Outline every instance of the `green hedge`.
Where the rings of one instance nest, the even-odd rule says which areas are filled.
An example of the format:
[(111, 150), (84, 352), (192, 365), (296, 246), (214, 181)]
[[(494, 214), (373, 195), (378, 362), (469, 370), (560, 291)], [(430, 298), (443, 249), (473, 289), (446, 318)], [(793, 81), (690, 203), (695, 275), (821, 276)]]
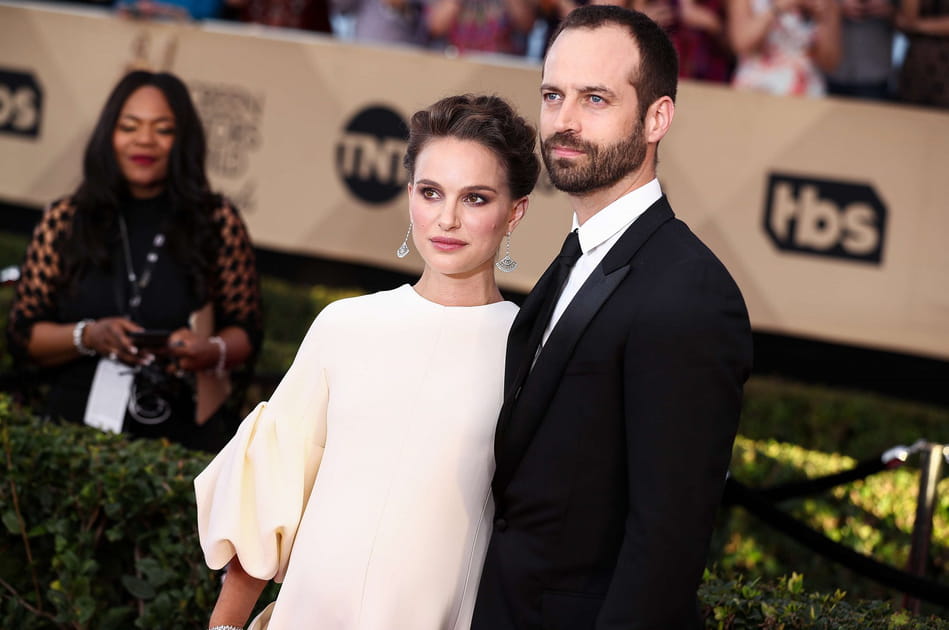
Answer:
[[(837, 487), (821, 495), (786, 501), (781, 507), (814, 529), (859, 552), (898, 568), (906, 567), (915, 512), (919, 473), (911, 465), (894, 470), (883, 471), (866, 479)], [(726, 575), (744, 574), (771, 578), (797, 571), (807, 575), (811, 586), (823, 592), (841, 588), (858, 597), (877, 599), (896, 598), (897, 594), (826, 559), (762, 524), (739, 506), (723, 511), (715, 536), (714, 560)], [(735, 478), (752, 487), (766, 487), (794, 479), (820, 476), (852, 468), (857, 461), (844, 455), (828, 454), (770, 440), (755, 441), (739, 435), (736, 444), (731, 472)], [(937, 503), (933, 524), (930, 576), (944, 581), (949, 573), (949, 479), (943, 479), (938, 486)], [(938, 612), (934, 606), (926, 605), (924, 609)]]
[(905, 401), (860, 391), (794, 383), (780, 378), (751, 378), (747, 385), (739, 433), (751, 439), (772, 439), (827, 453), (839, 453), (862, 459), (898, 444), (910, 445), (921, 437), (942, 444), (949, 444), (949, 408)]
[(205, 566), (197, 537), (193, 477), (204, 468), (212, 456), (158, 440), (136, 440), (79, 426), (42, 423), (12, 405), (7, 397), (0, 396), (0, 444), (3, 474), (0, 486), (0, 517), (4, 526), (0, 541), (0, 628), (24, 630), (56, 629), (204, 628), (219, 587), (219, 577)]
[(847, 602), (844, 591), (835, 590), (831, 594), (805, 591), (803, 575), (795, 574), (772, 581), (756, 579), (748, 581), (740, 577), (725, 579), (707, 571), (699, 590), (699, 596), (706, 622), (706, 627), (721, 630), (761, 628), (777, 630), (805, 629), (812, 630), (901, 630), (948, 629), (949, 622), (936, 616), (915, 616), (905, 611), (895, 610), (888, 602), (876, 601)]
[[(7, 398), (0, 397), (0, 442), (3, 476), (0, 486), (0, 513), (4, 527), (0, 537), (0, 627), (20, 630), (142, 628), (183, 629), (204, 627), (218, 588), (217, 576), (204, 566), (195, 531), (195, 508), (191, 480), (210, 460), (207, 454), (191, 452), (162, 441), (132, 440), (82, 427), (44, 424), (12, 408)], [(800, 576), (768, 581), (751, 581), (708, 574), (700, 590), (700, 600), (710, 628), (948, 628), (947, 624), (936, 619), (913, 618), (895, 610), (886, 602), (845, 601), (842, 593), (825, 594), (805, 592)], [(261, 602), (274, 597), (271, 588)]]
[(207, 617), (216, 589), (214, 575), (203, 565), (195, 534), (195, 516), (192, 480), (210, 458), (167, 443), (129, 439), (77, 426), (42, 424), (12, 410), (8, 399), (0, 398), (0, 429), (5, 471), (0, 489), (0, 510), (6, 534), (0, 539), (0, 613), (4, 628), (94, 628), (102, 630), (135, 627), (146, 628), (183, 628)]
[[(731, 471), (736, 479), (752, 487), (767, 487), (788, 481), (821, 476), (853, 467), (857, 460), (874, 456), (897, 444), (909, 445), (921, 437), (943, 445), (949, 443), (949, 409), (890, 399), (874, 394), (787, 382), (779, 379), (754, 378), (749, 381)], [(913, 458), (905, 465), (812, 497), (787, 501), (781, 507), (823, 534), (875, 559), (898, 568), (906, 567), (919, 483), (918, 459)], [(840, 588), (857, 597), (897, 600), (900, 595), (828, 560), (762, 524), (738, 506), (723, 511), (713, 544), (714, 560), (726, 574), (749, 574), (771, 578), (797, 571), (805, 574), (811, 587), (824, 592)], [(928, 577), (949, 582), (949, 479), (943, 478), (937, 488), (938, 503), (934, 518)], [(941, 611), (936, 607), (924, 603), (924, 610)]]

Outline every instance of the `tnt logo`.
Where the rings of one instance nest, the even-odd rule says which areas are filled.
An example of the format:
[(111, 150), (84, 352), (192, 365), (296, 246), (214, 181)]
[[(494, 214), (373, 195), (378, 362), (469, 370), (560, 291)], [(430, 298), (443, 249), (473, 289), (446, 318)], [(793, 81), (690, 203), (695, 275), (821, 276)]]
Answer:
[(403, 190), (406, 182), (406, 176), (402, 163), (408, 134), (406, 124), (400, 115), (385, 106), (374, 106), (363, 109), (348, 123), (336, 147), (336, 160), (337, 170), (351, 192), (360, 199), (371, 204), (383, 204), (389, 202)]
[(33, 138), (39, 136), (43, 101), (43, 95), (41, 87), (31, 74), (0, 70), (0, 133), (17, 135)]
[(765, 230), (778, 249), (877, 264), (881, 264), (887, 209), (870, 185), (819, 179), (794, 177), (780, 174), (770, 174), (765, 211)]

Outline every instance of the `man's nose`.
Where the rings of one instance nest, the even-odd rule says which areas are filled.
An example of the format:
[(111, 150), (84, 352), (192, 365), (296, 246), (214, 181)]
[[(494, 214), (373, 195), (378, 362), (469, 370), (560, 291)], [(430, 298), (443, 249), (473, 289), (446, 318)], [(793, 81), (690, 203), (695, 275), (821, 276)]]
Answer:
[(573, 99), (564, 99), (557, 111), (554, 120), (554, 128), (556, 132), (576, 132), (580, 131), (578, 104)]

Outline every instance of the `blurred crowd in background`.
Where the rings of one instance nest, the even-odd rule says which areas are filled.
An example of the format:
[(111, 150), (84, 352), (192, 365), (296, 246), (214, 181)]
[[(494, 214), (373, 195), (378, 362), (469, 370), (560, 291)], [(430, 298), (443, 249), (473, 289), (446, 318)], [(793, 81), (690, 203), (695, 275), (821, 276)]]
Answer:
[[(612, 3), (643, 11), (668, 31), (680, 54), (680, 77), (776, 94), (818, 97), (826, 94), (949, 108), (949, 0), (579, 0)], [(489, 53), (541, 59), (548, 40), (561, 18), (578, 5), (578, 0), (164, 0), (78, 0), (90, 4), (115, 7), (122, 14), (137, 17), (180, 20), (229, 20), (327, 33), (343, 39), (373, 44), (401, 44), (441, 50), (449, 54)]]

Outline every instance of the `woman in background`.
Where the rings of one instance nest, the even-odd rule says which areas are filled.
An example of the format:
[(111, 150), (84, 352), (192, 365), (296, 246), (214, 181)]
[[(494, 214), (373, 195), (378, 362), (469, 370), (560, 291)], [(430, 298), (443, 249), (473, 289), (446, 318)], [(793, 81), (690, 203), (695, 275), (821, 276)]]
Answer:
[(840, 11), (836, 0), (728, 0), (728, 36), (738, 60), (732, 84), (738, 88), (765, 92), (776, 95), (823, 96), (826, 90), (823, 73), (833, 71), (838, 65), (841, 53), (840, 38)]
[[(235, 437), (195, 481), (201, 544), (210, 568), (229, 568), (209, 625), (220, 630), (242, 627), (268, 580), (283, 582), (278, 598), (249, 627), (255, 630), (291, 630), (305, 624), (323, 630), (468, 629), (494, 511), (490, 485), (494, 469), (494, 429), (502, 401), (506, 336), (518, 308), (503, 299), (494, 279), (494, 269), (513, 270), (509, 237), (523, 217), (539, 171), (534, 129), (498, 97), (467, 95), (446, 98), (412, 116), (405, 163), (409, 176), (409, 230), (397, 255), (408, 254), (409, 236), (426, 265), (416, 284), (332, 303), (319, 314), (276, 392), (247, 417)], [(503, 242), (506, 254), (496, 262)]]
[(137, 71), (124, 76), (109, 96), (85, 150), (82, 182), (74, 194), (54, 202), (44, 214), (28, 247), (9, 322), (10, 348), (18, 358), (48, 369), (51, 383), (44, 410), (47, 416), (144, 437), (165, 437), (193, 448), (217, 449), (227, 441), (236, 426), (238, 398), (223, 406), (228, 370), (250, 366), (261, 338), (260, 296), (253, 252), (242, 220), (228, 201), (210, 191), (204, 168), (206, 144), (201, 122), (184, 84), (172, 74)]
[(905, 102), (947, 108), (949, 104), (949, 41), (949, 0), (902, 0), (897, 15), (897, 27), (907, 36), (909, 43), (901, 70), (899, 82), (899, 99)]

